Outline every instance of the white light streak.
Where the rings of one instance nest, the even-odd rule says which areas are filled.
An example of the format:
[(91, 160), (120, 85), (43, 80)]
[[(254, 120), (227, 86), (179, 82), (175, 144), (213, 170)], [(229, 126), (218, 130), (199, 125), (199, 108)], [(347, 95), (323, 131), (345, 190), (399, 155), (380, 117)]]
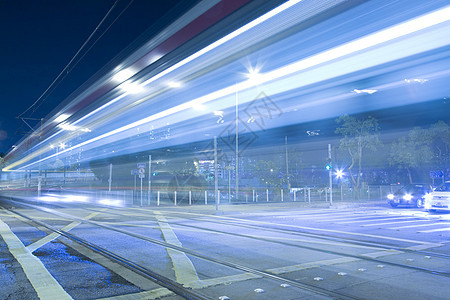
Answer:
[(354, 89), (352, 92), (359, 94), (365, 93), (369, 94), (373, 94), (378, 91), (374, 89), (364, 89), (358, 90), (360, 89)]
[(133, 76), (136, 72), (135, 72), (130, 69), (124, 69), (116, 73), (112, 78), (112, 80), (116, 82), (122, 82), (128, 79)]
[(142, 85), (135, 83), (127, 82), (123, 82), (119, 87), (125, 92), (129, 94), (137, 94), (143, 92), (144, 89)]
[(60, 123), (57, 127), (63, 130), (68, 131), (74, 131), (78, 129), (78, 127), (76, 126), (65, 123), (61, 124)]
[(271, 18), (302, 1), (303, 0), (291, 0), (279, 6), (260, 17), (238, 29), (224, 37), (206, 47), (190, 56), (184, 59), (171, 67), (161, 72), (144, 82), (143, 85), (147, 85), (153, 82), (171, 72), (194, 60), (199, 57), (207, 53), (238, 36), (242, 34)]
[(172, 88), (180, 88), (182, 85), (182, 83), (178, 81), (171, 81), (167, 83), (168, 86)]
[(64, 113), (55, 118), (54, 122), (55, 122), (59, 123), (64, 121), (65, 120), (71, 116), (68, 114), (64, 114)]
[(416, 79), (405, 79), (405, 82), (408, 83), (418, 83), (422, 84), (430, 80), (426, 79), (414, 78)]
[[(309, 57), (272, 71), (263, 74), (259, 74), (258, 80), (259, 84), (270, 81), (320, 65), (370, 48), (442, 23), (450, 20), (450, 5), (446, 7), (424, 15), (355, 40), (345, 44)], [(180, 112), (235, 93), (249, 88), (254, 86), (254, 82), (250, 79), (243, 82), (227, 87), (221, 89), (195, 99), (176, 106), (103, 134), (74, 146), (61, 152), (66, 152), (86, 145), (158, 119)], [(288, 8), (300, 2), (300, 1), (289, 1), (250, 23), (194, 54), (144, 82), (143, 85), (147, 85), (156, 80), (219, 46)], [(55, 156), (51, 155), (23, 167), (32, 165)], [(359, 90), (355, 89), (354, 92), (360, 92), (373, 93), (377, 90)], [(20, 163), (16, 162), (5, 168), (6, 170)]]
[(200, 103), (194, 103), (192, 106), (193, 109), (197, 110), (202, 111), (206, 110), (206, 106)]

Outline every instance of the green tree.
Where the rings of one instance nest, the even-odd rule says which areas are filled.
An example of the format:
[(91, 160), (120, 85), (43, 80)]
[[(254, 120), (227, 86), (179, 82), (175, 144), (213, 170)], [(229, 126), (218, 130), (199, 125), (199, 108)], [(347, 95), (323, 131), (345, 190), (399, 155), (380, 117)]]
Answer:
[(433, 139), (432, 136), (432, 131), (418, 127), (416, 127), (409, 131), (407, 137), (402, 137), (392, 143), (390, 152), (389, 163), (400, 168), (404, 168), (407, 172), (410, 183), (413, 183), (412, 170), (413, 168), (417, 168), (431, 161), (433, 157), (433, 152), (430, 145)]
[(279, 174), (282, 172), (280, 165), (271, 160), (257, 160), (250, 165), (250, 168), (253, 174), (257, 177), (260, 184), (269, 188), (281, 188), (281, 187), (285, 181), (285, 178), (280, 178)]
[(430, 126), (429, 132), (432, 142), (431, 144), (434, 155), (436, 166), (442, 168), (442, 167), (447, 168), (446, 163), (448, 160), (450, 153), (450, 126), (443, 121), (438, 121), (438, 122)]
[(340, 149), (347, 152), (349, 154), (351, 161), (350, 165), (348, 169), (351, 181), (352, 181), (356, 197), (359, 198), (359, 189), (361, 182), (361, 177), (363, 165), (363, 155), (366, 150), (375, 151), (381, 143), (378, 136), (378, 132), (379, 128), (377, 119), (370, 116), (363, 119), (358, 119), (351, 116), (345, 115), (336, 119), (338, 126), (335, 133), (343, 136), (340, 140)]
[(303, 181), (301, 170), (302, 170), (304, 163), (303, 164), (303, 159), (301, 151), (297, 148), (293, 148), (288, 150), (289, 178), (289, 182), (291, 187), (299, 187), (302, 185)]

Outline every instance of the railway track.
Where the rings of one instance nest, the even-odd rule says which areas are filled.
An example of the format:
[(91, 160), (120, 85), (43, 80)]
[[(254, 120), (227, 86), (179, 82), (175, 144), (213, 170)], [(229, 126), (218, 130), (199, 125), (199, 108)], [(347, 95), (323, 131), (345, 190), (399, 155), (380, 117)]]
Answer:
[[(218, 258), (210, 256), (194, 250), (178, 246), (125, 230), (117, 228), (94, 221), (87, 220), (48, 208), (44, 208), (34, 205), (17, 202), (9, 199), (9, 202), (17, 207), (24, 207), (31, 208), (52, 214), (67, 219), (76, 221), (119, 233), (174, 250), (199, 258), (205, 261), (224, 266), (268, 279), (273, 280), (285, 285), (294, 287), (319, 295), (329, 297), (335, 299), (359, 299), (338, 292), (303, 283), (281, 276)], [(61, 235), (110, 259), (148, 278), (158, 284), (187, 299), (214, 299), (185, 287), (174, 281), (143, 266), (137, 264), (131, 260), (121, 256), (102, 247), (63, 230), (57, 229), (50, 225), (12, 209), (2, 208), (7, 210), (51, 231)]]
[[(338, 237), (327, 234), (320, 234), (312, 232), (306, 232), (302, 229), (293, 227), (289, 228), (279, 228), (281, 224), (271, 224), (267, 222), (243, 220), (238, 218), (227, 216), (215, 216), (212, 220), (210, 215), (202, 215), (184, 212), (158, 210), (162, 216), (173, 219), (165, 221), (160, 219), (152, 220), (154, 216), (148, 213), (152, 212), (144, 209), (132, 210), (133, 221), (155, 222), (155, 227), (158, 227), (158, 223), (165, 223), (185, 229), (239, 238), (249, 239), (270, 244), (317, 252), (336, 256), (381, 264), (442, 277), (450, 277), (449, 271), (430, 268), (425, 268), (409, 264), (404, 264), (383, 259), (367, 257), (363, 255), (347, 253), (340, 251), (325, 249), (314, 246), (283, 241), (240, 233), (225, 230), (215, 229), (205, 226), (186, 224), (183, 220), (230, 226), (238, 228), (245, 228), (292, 236), (345, 244), (355, 246), (368, 247), (378, 251), (395, 251), (417, 255), (432, 255), (448, 261), (449, 255), (418, 250), (413, 250), (387, 244), (376, 242), (360, 240), (354, 238)], [(265, 271), (254, 268), (227, 260), (221, 259), (214, 255), (209, 255), (202, 252), (178, 246), (121, 228), (123, 224), (119, 222), (111, 226), (107, 222), (86, 220), (56, 210), (49, 207), (45, 208), (29, 204), (17, 202), (10, 202), (17, 206), (22, 206), (35, 209), (70, 220), (75, 220), (86, 224), (122, 234), (170, 249), (182, 252), (208, 262), (238, 270), (291, 286), (320, 295), (338, 299), (359, 299), (359, 297), (344, 293), (337, 292), (331, 289), (319, 287)], [(89, 207), (78, 207), (84, 210), (97, 212), (102, 214), (116, 216), (120, 219), (128, 215), (118, 208), (105, 210)], [(202, 293), (191, 297), (206, 297)], [(96, 245), (92, 245), (91, 249), (101, 247)], [(142, 266), (136, 265), (138, 273), (140, 267), (146, 269)], [(178, 284), (177, 288), (183, 289), (182, 285)], [(32, 220), (37, 224), (42, 221)], [(188, 299), (204, 299), (202, 298), (188, 298), (184, 295)], [(120, 264), (127, 266), (126, 261)], [(173, 290), (167, 287), (176, 294), (181, 295)], [(145, 275), (152, 277), (151, 273)], [(74, 239), (80, 238), (73, 235)]]
[[(247, 220), (240, 222), (235, 218), (223, 217), (234, 221), (230, 222), (211, 220), (206, 220), (203, 218), (186, 218), (185, 216), (182, 218), (193, 220), (230, 226), (235, 226), (274, 232), (279, 233), (292, 235), (348, 244), (352, 245), (377, 248), (380, 251), (390, 251), (394, 250), (400, 252), (437, 257), (446, 259), (450, 259), (450, 255), (439, 253), (435, 253), (427, 251), (413, 250), (380, 243), (368, 242), (347, 238), (339, 238), (328, 235), (307, 233), (288, 229), (278, 229), (265, 226), (249, 225)], [(345, 257), (349, 257), (402, 268), (443, 276), (450, 277), (450, 272), (423, 268), (406, 264), (396, 263), (381, 259), (372, 258), (362, 255), (354, 255), (343, 252), (329, 250), (325, 250), (320, 248), (279, 241), (268, 238), (257, 237), (250, 235), (241, 234), (198, 226), (190, 225), (172, 221), (167, 223), (174, 225), (222, 234), (230, 236), (241, 237), (255, 240), (264, 241), (281, 245), (299, 248), (331, 254)], [(168, 214), (178, 214), (173, 212), (163, 211)]]
[[(190, 216), (186, 217), (186, 213), (182, 213), (170, 211), (164, 211), (164, 213), (174, 215), (183, 215), (183, 218), (188, 220), (199, 221), (218, 224), (224, 224), (232, 226), (236, 226), (254, 229), (264, 230), (270, 232), (274, 232), (303, 237), (309, 237), (329, 241), (346, 243), (351, 245), (373, 247), (388, 250), (394, 250), (409, 253), (430, 256), (442, 258), (446, 259), (450, 259), (450, 254), (440, 253), (421, 250), (414, 250), (386, 243), (366, 241), (354, 238), (344, 237), (338, 237), (328, 234), (312, 232), (317, 229), (311, 228), (311, 231), (306, 231), (295, 226), (278, 224), (269, 224), (268, 222), (264, 222), (247, 220), (243, 220), (231, 217), (219, 217), (225, 221), (206, 219), (207, 215), (194, 217)], [(191, 226), (177, 222), (169, 222), (172, 224), (176, 224), (180, 226)], [(282, 229), (276, 227), (285, 226), (291, 228), (284, 228)], [(143, 217), (148, 216), (143, 214)]]

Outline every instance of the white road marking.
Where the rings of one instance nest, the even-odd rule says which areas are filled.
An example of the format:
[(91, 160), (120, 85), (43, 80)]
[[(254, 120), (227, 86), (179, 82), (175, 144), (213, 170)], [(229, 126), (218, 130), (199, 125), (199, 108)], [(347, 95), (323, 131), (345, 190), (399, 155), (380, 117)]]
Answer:
[(337, 222), (337, 224), (352, 224), (356, 223), (371, 222), (376, 221), (393, 220), (398, 220), (407, 219), (411, 219), (411, 217), (390, 217), (386, 218), (381, 218), (373, 220), (374, 219), (364, 220), (349, 221), (341, 222)]
[(301, 264), (289, 266), (275, 268), (267, 270), (265, 271), (267, 272), (275, 274), (281, 274), (291, 272), (308, 269), (314, 268), (318, 268), (324, 266), (329, 266), (337, 264), (349, 263), (358, 261), (362, 260), (360, 258), (348, 257), (340, 257), (342, 258), (329, 259), (327, 260), (315, 261)]
[(40, 299), (72, 299), (72, 297), (66, 292), (49, 272), (38, 258), (33, 255), (23, 244), (15, 234), (11, 230), (7, 224), (0, 220), (0, 234), (5, 242), (8, 246), (10, 252), (20, 264), (24, 272), (38, 295)]
[[(182, 284), (194, 282), (199, 281), (199, 279), (194, 266), (191, 261), (184, 252), (181, 252), (177, 250), (166, 248), (167, 251), (171, 259), (173, 264), (173, 268), (178, 282)], [(160, 229), (163, 234), (164, 238), (166, 242), (174, 245), (182, 247), (181, 243), (174, 232), (164, 216), (159, 215), (155, 215), (156, 219), (162, 222), (158, 222)], [(155, 214), (159, 214), (159, 212), (155, 210)]]
[[(161, 210), (160, 213), (164, 212), (170, 214), (180, 214), (198, 216), (205, 218), (220, 219), (231, 221), (238, 225), (242, 223), (257, 224), (272, 225), (270, 226), (277, 225), (275, 226), (294, 228), (326, 232), (338, 233), (356, 236), (360, 236), (376, 238), (380, 239), (398, 241), (412, 243), (422, 245), (430, 245), (430, 243), (426, 241), (422, 241), (409, 239), (405, 239), (387, 236), (361, 233), (351, 232), (329, 229), (311, 227), (277, 223), (261, 221), (245, 220), (238, 218), (214, 215), (209, 215), (197, 213), (182, 212), (166, 211)], [(440, 245), (438, 244), (432, 244), (435, 245)]]
[(404, 253), (404, 252), (392, 249), (387, 249), (389, 250), (386, 250), (375, 252), (363, 254), (360, 255), (363, 256), (371, 258), (377, 258), (385, 256), (397, 254), (401, 254)]
[(417, 245), (405, 248), (403, 249), (410, 250), (414, 250), (418, 251), (427, 249), (431, 248), (440, 247), (442, 246), (442, 244), (434, 243), (428, 243), (430, 244)]
[(156, 289), (155, 289), (138, 293), (129, 294), (116, 296), (105, 298), (100, 298), (96, 300), (147, 300), (158, 299), (171, 295), (175, 294), (169, 290), (165, 288), (158, 288)]
[(445, 227), (447, 228), (441, 228), (428, 230), (422, 231), (417, 231), (420, 233), (430, 233), (435, 232), (446, 231), (450, 231), (450, 227)]
[(342, 221), (352, 219), (352, 220), (357, 219), (377, 218), (376, 217), (380, 216), (376, 214), (372, 215), (364, 214), (359, 214), (348, 212), (350, 213), (341, 214), (337, 215), (337, 213), (331, 213), (324, 216), (323, 214), (316, 216), (310, 216), (309, 218), (307, 214), (303, 217), (308, 220), (323, 221)]
[(415, 219), (417, 220), (398, 221), (390, 222), (379, 223), (369, 224), (359, 225), (363, 227), (377, 226), (382, 225), (386, 225), (402, 223), (422, 222), (426, 222), (430, 220), (419, 220)]
[(422, 224), (409, 225), (405, 226), (394, 227), (386, 228), (389, 229), (400, 229), (407, 228), (424, 227), (431, 226), (446, 225), (450, 224), (449, 222), (434, 222), (436, 223)]
[[(60, 237), (60, 234), (53, 232), (41, 239), (27, 246), (27, 248), (30, 252), (34, 252), (35, 250)], [(62, 228), (63, 231), (69, 231), (77, 226), (81, 224), (81, 221), (74, 221)], [(87, 220), (92, 218), (101, 213), (99, 212), (94, 212), (83, 219)]]
[[(205, 218), (222, 219), (237, 223), (263, 224), (266, 225), (285, 227), (303, 229), (318, 231), (338, 233), (357, 236), (361, 236), (377, 238), (381, 239), (399, 241), (412, 243), (419, 244), (427, 244), (429, 242), (416, 240), (399, 238), (386, 236), (361, 233), (352, 232), (329, 229), (311, 227), (277, 223), (260, 221), (249, 220), (245, 220), (237, 218), (214, 215), (216, 216), (193, 213), (182, 212), (182, 214), (197, 215)], [(172, 211), (164, 211), (167, 213), (175, 213)]]

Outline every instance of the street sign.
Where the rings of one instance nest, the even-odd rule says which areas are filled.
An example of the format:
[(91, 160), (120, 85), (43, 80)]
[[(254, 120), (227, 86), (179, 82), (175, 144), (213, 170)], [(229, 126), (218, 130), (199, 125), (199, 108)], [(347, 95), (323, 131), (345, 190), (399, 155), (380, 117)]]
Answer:
[(146, 163), (138, 163), (137, 166), (138, 169), (143, 168), (145, 169), (146, 167)]
[(145, 173), (145, 168), (139, 168), (138, 171), (139, 176), (140, 175), (144, 175)]
[(131, 169), (131, 175), (138, 175), (138, 170), (137, 169), (133, 169), (132, 171)]
[(443, 171), (430, 171), (430, 178), (432, 179), (443, 178), (444, 174)]
[(140, 179), (145, 178), (145, 174), (139, 174), (139, 178), (142, 178)]

